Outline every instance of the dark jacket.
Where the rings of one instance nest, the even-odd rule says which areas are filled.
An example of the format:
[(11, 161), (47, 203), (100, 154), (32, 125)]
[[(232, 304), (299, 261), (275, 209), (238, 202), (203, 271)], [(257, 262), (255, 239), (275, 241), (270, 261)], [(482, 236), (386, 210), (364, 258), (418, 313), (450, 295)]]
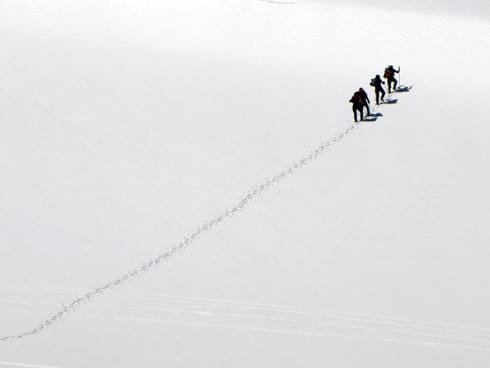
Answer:
[(362, 98), (359, 92), (355, 92), (351, 99), (350, 98), (349, 102), (353, 103), (353, 108), (358, 109), (362, 109), (363, 105)]
[(389, 78), (394, 78), (395, 74), (400, 72), (400, 69), (396, 70), (395, 70), (393, 66), (387, 66), (389, 67), (385, 68), (384, 74), (384, 78), (391, 79)]
[(374, 86), (376, 90), (380, 90), (383, 89), (382, 86), (382, 84), (385, 84), (385, 82), (381, 80), (380, 76), (378, 74), (372, 81), (372, 86)]

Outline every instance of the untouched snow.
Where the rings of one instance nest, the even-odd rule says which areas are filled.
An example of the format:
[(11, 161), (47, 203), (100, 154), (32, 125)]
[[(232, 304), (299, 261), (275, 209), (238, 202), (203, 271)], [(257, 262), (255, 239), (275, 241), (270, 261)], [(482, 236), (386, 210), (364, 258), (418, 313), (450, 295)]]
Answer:
[(427, 13), (423, 2), (402, 2), (394, 7), (383, 1), (367, 2), (284, 1), (282, 5), (263, 1), (159, 1), (147, 0), (71, 1), (3, 0), (0, 9), (0, 337), (30, 330), (68, 303), (163, 251), (243, 197), (250, 188), (283, 169), (352, 124), (349, 97), (360, 85), (370, 90), (368, 81), (388, 64), (402, 65), (401, 84), (414, 85), (411, 92), (394, 94), (399, 103), (375, 108), (384, 115), (375, 122), (363, 123), (308, 165), (260, 194), (244, 209), (198, 238), (183, 254), (83, 304), (38, 335), (0, 343), (0, 367), (394, 367), (487, 367), (490, 360), (490, 228), (490, 154), (488, 116), (489, 9), (486, 1), (436, 2), (435, 10)]

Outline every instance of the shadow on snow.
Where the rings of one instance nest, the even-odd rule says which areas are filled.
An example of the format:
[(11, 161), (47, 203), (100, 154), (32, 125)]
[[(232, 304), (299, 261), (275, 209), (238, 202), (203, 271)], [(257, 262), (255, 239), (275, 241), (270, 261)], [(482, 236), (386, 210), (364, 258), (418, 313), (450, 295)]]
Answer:
[(413, 85), (409, 86), (400, 86), (393, 92), (396, 93), (408, 92), (412, 89)]

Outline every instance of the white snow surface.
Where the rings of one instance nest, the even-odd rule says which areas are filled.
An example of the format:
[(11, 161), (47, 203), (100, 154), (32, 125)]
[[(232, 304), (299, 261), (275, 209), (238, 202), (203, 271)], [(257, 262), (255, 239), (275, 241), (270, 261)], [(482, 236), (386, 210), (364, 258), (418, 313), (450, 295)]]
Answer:
[(276, 174), (353, 124), (349, 98), (362, 85), (375, 100), (368, 81), (388, 64), (401, 65), (401, 84), (414, 86), (410, 92), (393, 94), (398, 104), (371, 106), (384, 116), (357, 125), (346, 137), (340, 136), (325, 152), (254, 197), (247, 206), (191, 242), (187, 250), (142, 274), (89, 299), (36, 335), (0, 342), (0, 367), (82, 368), (117, 367), (488, 367), (490, 363), (490, 123), (489, 112), (490, 9), (488, 1), (436, 1), (429, 12), (424, 1), (388, 1), (128, 0), (2, 0), (0, 12), (0, 337), (28, 332), (80, 296), (129, 271), (182, 240), (188, 234), (234, 205), (255, 185)]

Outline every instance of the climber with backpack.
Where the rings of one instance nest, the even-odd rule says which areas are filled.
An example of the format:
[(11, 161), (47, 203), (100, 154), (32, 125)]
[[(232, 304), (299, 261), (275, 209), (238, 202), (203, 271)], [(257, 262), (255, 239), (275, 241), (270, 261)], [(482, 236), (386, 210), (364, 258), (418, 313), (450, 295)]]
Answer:
[(351, 99), (349, 100), (353, 105), (352, 104), (352, 108), (354, 115), (354, 121), (357, 122), (357, 113), (359, 110), (360, 116), (360, 121), (362, 121), (364, 117), (363, 116), (363, 105), (362, 98), (358, 90), (353, 95)]
[(361, 87), (360, 87), (358, 91), (358, 93), (360, 97), (362, 105), (366, 108), (367, 112), (367, 116), (371, 115), (369, 105), (370, 101), (368, 96), (365, 90)]
[(381, 101), (384, 102), (385, 91), (381, 85), (386, 83), (385, 82), (381, 80), (381, 78), (379, 74), (374, 77), (376, 78), (371, 79), (370, 85), (374, 87), (375, 89), (376, 100), (376, 104), (379, 105), (380, 95), (381, 93)]
[(391, 93), (391, 87), (393, 83), (393, 90), (396, 91), (398, 81), (395, 78), (395, 73), (399, 73), (400, 71), (400, 66), (396, 71), (393, 66), (394, 65), (389, 65), (389, 66), (385, 68), (384, 74), (384, 78), (387, 79), (388, 85), (388, 93)]

